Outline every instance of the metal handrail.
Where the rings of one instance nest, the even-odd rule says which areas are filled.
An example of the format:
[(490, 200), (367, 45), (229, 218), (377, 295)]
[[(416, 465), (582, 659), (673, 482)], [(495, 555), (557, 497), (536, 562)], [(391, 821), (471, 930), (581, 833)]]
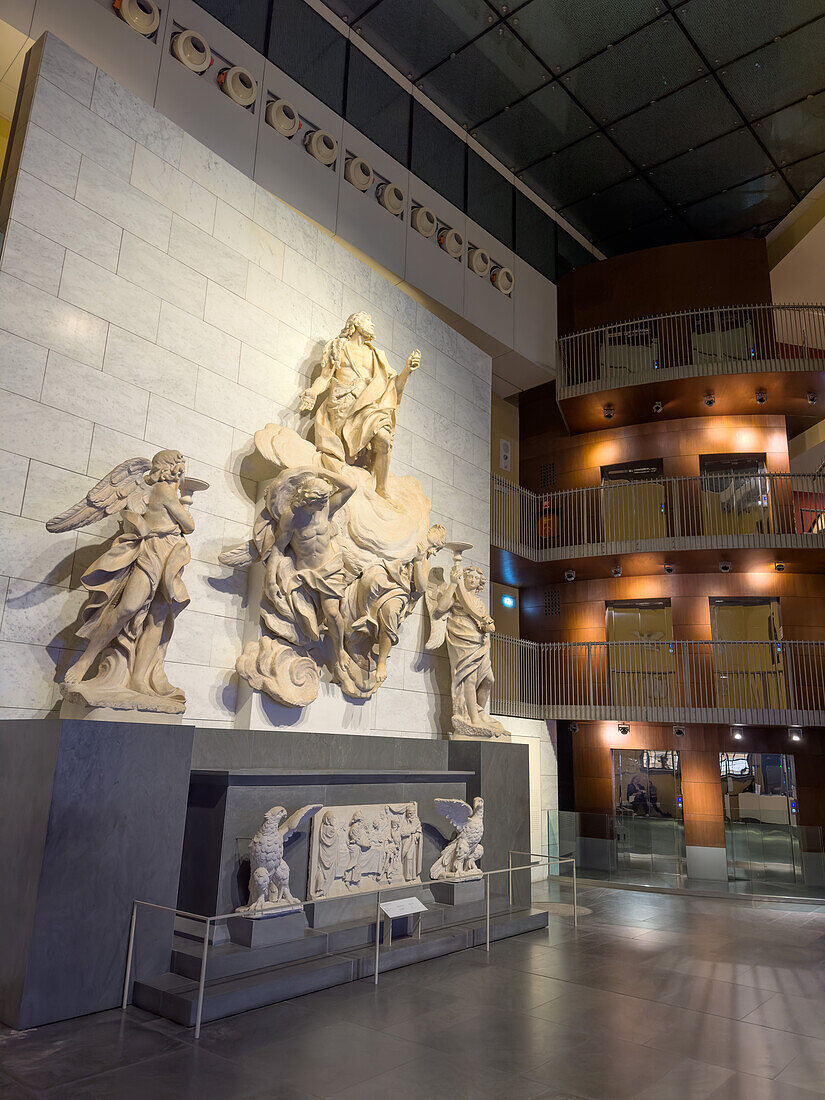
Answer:
[(641, 721), (687, 724), (696, 723), (787, 725), (825, 725), (825, 641), (741, 641), (649, 640), (626, 642), (532, 642), (493, 633), (491, 654), (496, 681), (491, 702), (492, 713), (504, 716), (562, 719)]
[(669, 378), (812, 369), (812, 361), (825, 359), (825, 305), (811, 304), (755, 304), (699, 309), (649, 316), (580, 331), (558, 339), (557, 397), (561, 399), (604, 390), (647, 383)]
[(609, 555), (660, 550), (746, 548), (825, 548), (825, 474), (739, 473), (732, 471), (693, 476), (664, 477), (639, 481), (624, 481), (539, 494), (491, 474), (491, 543), (533, 561), (549, 561), (581, 556)]

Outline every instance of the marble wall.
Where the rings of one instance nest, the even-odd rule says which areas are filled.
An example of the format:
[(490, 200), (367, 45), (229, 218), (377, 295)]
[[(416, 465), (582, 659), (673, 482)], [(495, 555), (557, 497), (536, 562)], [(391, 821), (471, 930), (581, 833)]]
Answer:
[[(58, 703), (54, 680), (77, 643), (74, 632), (83, 598), (78, 577), (116, 526), (111, 521), (61, 536), (46, 533), (43, 521), (81, 497), (119, 461), (174, 445), (185, 453), (190, 473), (212, 484), (196, 501), (197, 526), (185, 579), (193, 601), (178, 621), (167, 664), (170, 678), (187, 691), (187, 722), (228, 727), (235, 725), (238, 681), (233, 669), (246, 619), (257, 614), (246, 602), (246, 574), (219, 566), (217, 554), (250, 534), (256, 491), (251, 434), (269, 420), (297, 427), (297, 397), (312, 375), (323, 341), (337, 334), (348, 313), (366, 307), (376, 320), (377, 340), (397, 369), (414, 346), (422, 349), (422, 365), (407, 389), (400, 412), (393, 470), (418, 477), (449, 537), (474, 543), (473, 561), (488, 567), (491, 359), (324, 232), (231, 166), (50, 34), (32, 49), (0, 212), (5, 228), (0, 266), (0, 607), (0, 718), (44, 716)], [(364, 706), (347, 710), (336, 687), (305, 715), (309, 728), (432, 737), (449, 723), (449, 672), (445, 656), (422, 654), (425, 628), (420, 611), (406, 624), (384, 688)], [(258, 713), (252, 725), (291, 724), (292, 716)]]

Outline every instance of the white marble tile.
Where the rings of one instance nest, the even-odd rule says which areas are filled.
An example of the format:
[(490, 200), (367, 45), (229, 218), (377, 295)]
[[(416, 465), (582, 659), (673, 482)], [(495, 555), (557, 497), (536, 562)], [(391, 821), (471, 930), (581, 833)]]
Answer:
[(454, 486), (463, 493), (470, 494), (485, 503), (489, 504), (490, 483), (488, 470), (479, 468), (456, 455), (454, 460), (453, 481)]
[(285, 244), (312, 261), (316, 259), (319, 230), (306, 218), (261, 187), (257, 187), (255, 197), (254, 220), (261, 225)]
[(343, 327), (344, 317), (343, 313), (333, 313), (317, 303), (312, 303), (312, 315), (310, 331), (310, 335), (318, 344), (318, 359), (320, 360), (323, 345), (330, 339), (338, 335)]
[(452, 540), (472, 543), (473, 549), (467, 556), (467, 564), (476, 564), (487, 570), (489, 563), (489, 536), (487, 532), (479, 530), (477, 526), (466, 524), (458, 520), (453, 520), (452, 529)]
[(169, 255), (209, 279), (242, 296), (245, 294), (249, 261), (245, 256), (179, 216), (174, 216), (168, 248)]
[(173, 447), (190, 456), (219, 467), (223, 466), (229, 461), (232, 444), (232, 428), (194, 411), (175, 404), (167, 399), (151, 395), (145, 437), (165, 447)]
[(287, 246), (284, 256), (283, 282), (330, 312), (340, 314), (342, 310), (342, 283), (322, 266), (317, 265), (306, 257)]
[(356, 293), (371, 297), (371, 277), (374, 273), (373, 269), (347, 249), (344, 245), (326, 234), (319, 232), (318, 237), (315, 262), (324, 272), (338, 282), (347, 286)]
[[(224, 531), (225, 521), (219, 517), (193, 506), (190, 510), (195, 522), (195, 529), (187, 538), (190, 548), (192, 560), (196, 560), (213, 565), (219, 565), (218, 559), (220, 554), (227, 546), (227, 541), (224, 537)], [(197, 498), (200, 503), (204, 501), (206, 494), (201, 492)]]
[(472, 462), (481, 468), (486, 468), (489, 470), (491, 458), (489, 435), (483, 438), (471, 435), (473, 456)]
[(31, 122), (27, 127), (20, 165), (21, 169), (68, 196), (74, 196), (81, 162), (81, 153), (59, 138)]
[(475, 397), (474, 384), (476, 380), (470, 372), (443, 353), (439, 353), (436, 368), (436, 375), (437, 381), (446, 386), (467, 401), (473, 402)]
[(266, 353), (270, 353), (277, 347), (278, 335), (278, 321), (262, 309), (214, 283), (209, 283), (207, 291), (204, 319), (232, 336)]
[[(84, 498), (96, 482), (85, 475), (51, 465), (45, 461), (31, 460), (23, 504), (23, 517), (43, 523)], [(91, 524), (83, 530), (98, 535), (112, 527), (106, 519), (98, 524)], [(64, 537), (57, 535), (50, 535), (51, 539)]]
[(202, 319), (207, 283), (205, 277), (166, 253), (139, 239), (128, 232), (124, 232), (118, 267), (118, 275), (181, 309)]
[(412, 464), (413, 448), (413, 443), (414, 437), (409, 430), (397, 425), (394, 439), (392, 455), (394, 459), (404, 463), (408, 466)]
[(116, 269), (122, 233), (121, 228), (87, 207), (24, 172), (20, 172), (17, 179), (12, 207), (12, 218), (63, 246), (112, 271)]
[(196, 722), (228, 720), (234, 717), (237, 692), (237, 676), (233, 670), (208, 668), (189, 664), (176, 664), (170, 661), (165, 666), (169, 681), (184, 689), (186, 697), (186, 720)]
[(54, 34), (47, 34), (44, 44), (38, 75), (44, 77), (54, 85), (88, 108), (91, 102), (96, 70), (95, 65), (73, 50)]
[[(432, 442), (436, 439), (433, 426), (433, 410), (416, 401), (406, 393), (399, 407), (397, 418), (398, 424), (410, 432), (414, 436), (419, 436)], [(446, 438), (442, 435), (438, 438), (446, 444)]]
[(0, 435), (4, 449), (29, 458), (41, 459), (78, 472), (85, 471), (91, 444), (92, 424), (88, 418), (81, 418), (11, 393), (3, 393), (0, 408)]
[(41, 398), (43, 404), (105, 425), (133, 436), (142, 436), (145, 426), (149, 396), (148, 392), (122, 379), (70, 359), (52, 350), (48, 359)]
[(296, 405), (303, 386), (300, 377), (286, 366), (267, 355), (247, 345), (242, 345), (241, 352), (239, 382), (241, 386), (267, 397), (281, 405), (289, 407)]
[(63, 247), (17, 221), (11, 219), (7, 224), (3, 244), (1, 270), (48, 293), (56, 295), (59, 285), (65, 251)]
[(179, 165), (183, 132), (176, 124), (156, 111), (137, 96), (117, 83), (103, 71), (98, 70), (91, 102), (91, 110), (161, 158), (175, 167)]
[(484, 408), (474, 403), (461, 399), (456, 399), (454, 410), (455, 423), (477, 436), (484, 437), (489, 435), (491, 430), (490, 415), (489, 409)]
[(454, 458), (451, 453), (433, 443), (416, 436), (412, 443), (412, 465), (416, 471), (420, 471), (447, 483), (452, 485), (453, 479), (453, 466)]
[(23, 339), (9, 332), (0, 330), (0, 387), (37, 401), (40, 394), (48, 351), (47, 348)]
[(119, 177), (128, 181), (131, 173), (135, 142), (129, 137), (46, 80), (38, 82), (29, 119), (62, 140), (83, 154), (89, 156)]
[(452, 485), (434, 479), (433, 485), (432, 504), (434, 509), (440, 512), (445, 512), (451, 515), (454, 521), (454, 531), (456, 522), (471, 526), (482, 532), (489, 532), (489, 508), (485, 508), (481, 501), (473, 497), (466, 497), (458, 493)]
[(284, 243), (270, 232), (223, 201), (218, 199), (214, 223), (214, 235), (216, 239), (236, 250), (253, 262), (278, 278), (282, 276), (283, 269)]
[(199, 412), (221, 422), (246, 431), (253, 432), (271, 420), (274, 411), (272, 401), (250, 390), (244, 388), (234, 381), (230, 381), (203, 368), (199, 368), (195, 408)]
[(478, 378), (473, 378), (473, 402), (487, 414), (489, 415), (491, 409), (492, 397), (492, 390), (490, 381)]
[[(312, 315), (313, 305), (311, 300), (267, 271), (255, 265), (249, 265), (246, 297), (249, 302), (281, 321), (289, 325), (294, 332), (309, 335), (312, 328)], [(268, 349), (272, 355), (275, 349)]]
[(188, 134), (183, 134), (180, 161), (180, 170), (213, 194), (248, 216), (252, 217), (254, 210), (256, 186), (250, 179)]
[[(391, 350), (397, 354), (402, 364), (408, 356), (416, 347), (421, 353), (421, 364), (418, 371), (427, 376), (436, 379), (436, 368), (438, 353), (434, 346), (422, 338), (422, 334), (414, 329), (410, 329), (397, 319), (392, 322), (391, 341)], [(379, 332), (379, 343), (384, 338), (383, 333)]]
[(53, 534), (47, 531), (43, 520), (5, 514), (0, 529), (0, 574), (25, 580), (69, 587), (73, 558), (77, 539), (76, 532)]
[(236, 661), (243, 648), (243, 620), (213, 616), (212, 645), (209, 664), (213, 667), (234, 670)]
[(447, 356), (454, 356), (456, 347), (456, 333), (453, 328), (430, 312), (422, 303), (417, 303), (416, 320), (416, 330), (430, 343), (440, 351)]
[(213, 230), (217, 197), (139, 143), (136, 147), (131, 177), (131, 184), (172, 211), (208, 232)]
[(104, 321), (66, 302), (61, 301), (0, 271), (0, 327), (18, 336), (60, 351), (83, 362), (98, 366), (102, 363), (107, 327)]
[(245, 570), (233, 570), (220, 565), (214, 566), (199, 562), (192, 562), (186, 573), (186, 582), (190, 595), (193, 610), (229, 618), (245, 618), (245, 611), (247, 579)]
[(78, 649), (83, 643), (76, 637), (75, 628), (79, 623), (80, 611), (86, 595), (85, 591), (11, 578), (9, 583), (4, 610), (0, 641), (24, 643), (67, 649)]
[(320, 360), (321, 349), (317, 343), (311, 339), (307, 333), (301, 332), (282, 320), (279, 330), (279, 340), (278, 347), (274, 354), (277, 359), (302, 377), (311, 373)]
[(10, 642), (0, 642), (0, 707), (38, 711), (50, 707), (56, 700), (57, 690), (54, 680), (56, 660), (60, 650), (51, 651), (43, 647)]
[(226, 537), (227, 544), (232, 544), (237, 532), (237, 541), (242, 541), (250, 531), (256, 515), (257, 486), (255, 482), (240, 476), (237, 471), (240, 465), (231, 459), (223, 468), (195, 459), (187, 459), (187, 471), (193, 476), (208, 481), (210, 489), (196, 498), (199, 510), (209, 516), (223, 519), (222, 537)]
[(218, 619), (214, 616), (194, 611), (188, 607), (180, 613), (175, 622), (175, 627), (167, 651), (166, 661), (173, 664), (190, 664), (206, 666), (211, 665), (211, 656), (214, 625)]
[(416, 302), (404, 291), (390, 282), (379, 272), (373, 269), (370, 273), (370, 284), (369, 297), (388, 315), (402, 323), (409, 329), (414, 329), (416, 325)]
[(28, 458), (5, 450), (0, 450), (0, 511), (14, 515), (18, 515), (21, 510), (29, 462)]
[(194, 407), (197, 378), (197, 366), (189, 360), (150, 341), (144, 339), (114, 325), (110, 325), (103, 365), (103, 372), (130, 382), (144, 390), (167, 397), (184, 406)]
[(148, 339), (155, 339), (157, 331), (160, 308), (160, 299), (132, 282), (122, 278), (71, 252), (67, 252), (60, 288), (60, 298)]
[[(462, 400), (457, 398), (454, 392), (436, 380), (420, 367), (410, 378), (406, 388), (405, 393), (426, 406), (435, 410), (448, 422), (453, 422), (455, 406)], [(404, 369), (400, 363), (398, 369)]]
[(201, 320), (165, 302), (161, 307), (157, 340), (158, 344), (197, 364), (231, 379), (237, 379), (238, 375), (240, 351), (240, 340)]
[(89, 158), (84, 157), (81, 164), (75, 197), (78, 202), (150, 244), (164, 250), (168, 247), (172, 213), (140, 190), (124, 182)]
[(460, 334), (456, 332), (454, 340), (455, 344), (454, 353), (455, 360), (467, 368), (478, 377), (490, 384), (492, 372), (492, 357)]
[(402, 731), (423, 734), (430, 734), (441, 731), (442, 719), (442, 705), (439, 697), (423, 692), (413, 692), (388, 688), (382, 688), (375, 697), (375, 727), (393, 733)]
[(433, 426), (436, 439), (442, 440), (446, 449), (450, 450), (453, 454), (466, 457), (476, 465), (476, 460), (474, 448), (475, 437), (463, 428), (441, 416), (437, 410), (433, 410)]
[(152, 458), (153, 445), (141, 437), (131, 436), (99, 423), (94, 426), (93, 436), (87, 470), (87, 475), (97, 481), (105, 477), (119, 464), (131, 458), (139, 457)]

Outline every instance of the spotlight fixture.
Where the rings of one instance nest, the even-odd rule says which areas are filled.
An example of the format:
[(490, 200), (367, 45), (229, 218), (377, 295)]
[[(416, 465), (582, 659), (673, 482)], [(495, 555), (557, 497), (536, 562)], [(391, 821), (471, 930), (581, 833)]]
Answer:
[(712, 391), (704, 395), (703, 402), (707, 407), (714, 407), (716, 399), (715, 395)]
[(675, 567), (673, 563), (667, 562), (663, 566), (665, 574), (670, 575), (675, 572)]
[(758, 405), (764, 405), (767, 401), (767, 392), (763, 389), (759, 389), (755, 391), (755, 400)]
[(620, 578), (622, 575), (622, 568), (621, 564), (617, 564), (612, 567), (611, 573), (614, 578)]
[(796, 742), (801, 742), (802, 738), (802, 731), (800, 727), (790, 727), (788, 731), (789, 735), (791, 741)]
[(579, 726), (577, 722), (569, 722), (569, 730), (571, 734), (577, 733), (579, 729)]
[(783, 573), (786, 569), (786, 563), (783, 561), (775, 561), (774, 565), (775, 571), (779, 573)]
[(674, 736), (679, 737), (684, 737), (686, 733), (685, 727), (677, 725), (673, 725), (673, 732)]
[(630, 725), (625, 723), (619, 723), (617, 728), (620, 735), (625, 736), (629, 735), (630, 731)]
[(114, 0), (112, 6), (119, 16), (134, 30), (147, 37), (153, 34), (158, 28), (160, 16), (157, 4), (152, 0)]
[(661, 401), (656, 401), (653, 405), (653, 410), (654, 414), (661, 414), (663, 410), (664, 406)]
[(732, 738), (737, 741), (741, 741), (743, 738), (743, 732), (741, 726), (731, 726), (731, 732)]
[(812, 391), (808, 391), (806, 397), (809, 405), (816, 405), (818, 398), (816, 393)]
[(615, 407), (611, 404), (605, 404), (602, 409), (603, 415), (606, 420), (609, 420), (613, 418), (615, 414)]
[(565, 572), (565, 581), (571, 582), (575, 580), (576, 574), (575, 569), (567, 569)]
[(732, 568), (732, 562), (725, 560), (719, 561), (719, 571), (726, 574), (731, 572)]

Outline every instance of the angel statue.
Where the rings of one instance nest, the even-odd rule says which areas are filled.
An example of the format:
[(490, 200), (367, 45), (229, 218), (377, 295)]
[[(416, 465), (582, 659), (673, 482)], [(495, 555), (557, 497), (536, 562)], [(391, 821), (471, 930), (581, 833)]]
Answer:
[[(374, 346), (374, 324), (369, 314), (362, 311), (349, 316), (340, 334), (325, 345), (318, 377), (301, 395), (300, 410), (306, 416), (315, 412), (315, 445), (318, 451), (347, 464), (364, 466), (373, 474), (377, 494), (389, 500), (387, 484), (391, 451), (395, 434), (397, 411), (409, 378), (420, 365), (421, 353), (417, 348), (408, 357), (400, 375), (390, 367), (386, 355)], [(322, 395), (323, 399), (315, 411), (315, 404)]]
[[(193, 492), (208, 489), (208, 483), (185, 476), (185, 462), (179, 450), (162, 450), (151, 459), (135, 458), (120, 464), (90, 490), (85, 499), (45, 523), (50, 532), (71, 531), (116, 514), (122, 528), (112, 544), (80, 578), (89, 594), (78, 635), (87, 640), (86, 648), (67, 671), (59, 688), (65, 700), (93, 707), (183, 714), (186, 699), (182, 689), (171, 686), (162, 666), (176, 617), (190, 602), (181, 575), (191, 556), (185, 536), (192, 533), (195, 525), (190, 510)], [(102, 655), (94, 677), (84, 679)]]
[(298, 830), (322, 808), (321, 804), (305, 805), (287, 818), (287, 810), (281, 806), (272, 807), (265, 815), (260, 828), (249, 844), (250, 862), (249, 904), (239, 907), (235, 911), (250, 917), (258, 917), (271, 914), (274, 910), (298, 907), (302, 904), (289, 890), (289, 868), (284, 859), (284, 845)]
[(483, 855), (482, 839), (484, 827), (484, 800), (480, 797), (475, 797), (472, 808), (465, 802), (459, 799), (436, 798), (433, 803), (437, 812), (448, 819), (455, 829), (453, 836), (442, 852), (439, 858), (430, 868), (430, 878), (434, 880), (458, 880), (465, 881), (482, 878), (482, 873), (476, 863)]
[(454, 561), (449, 580), (445, 581), (441, 567), (431, 569), (426, 596), (431, 622), (431, 633), (425, 648), (433, 651), (446, 642), (450, 663), (452, 680), (453, 732), (455, 736), (471, 738), (507, 736), (507, 730), (486, 711), (494, 682), (490, 651), (490, 634), (495, 631), (495, 623), (477, 594), (483, 589), (486, 578), (481, 569), (474, 567), (461, 568), (461, 553), (472, 546), (461, 543), (448, 543), (446, 548), (454, 550)]

